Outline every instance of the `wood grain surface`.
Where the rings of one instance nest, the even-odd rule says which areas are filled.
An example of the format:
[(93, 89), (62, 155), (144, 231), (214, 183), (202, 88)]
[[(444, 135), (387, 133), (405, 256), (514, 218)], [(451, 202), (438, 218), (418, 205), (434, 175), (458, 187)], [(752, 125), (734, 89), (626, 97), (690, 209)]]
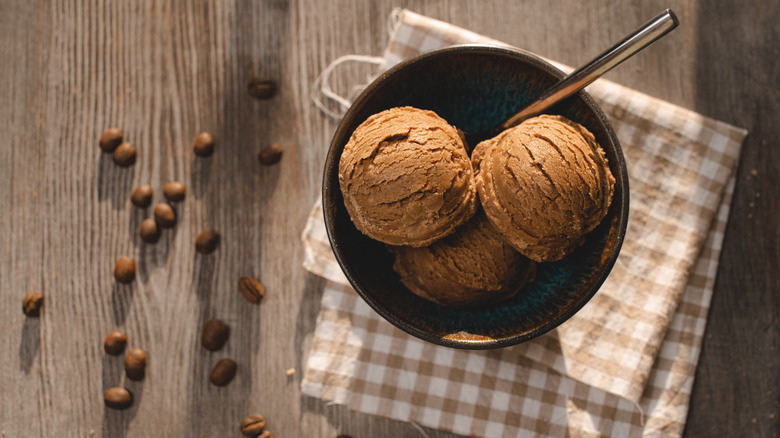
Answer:
[[(308, 211), (319, 193), (324, 157), (337, 123), (311, 105), (311, 84), (327, 63), (344, 54), (380, 55), (387, 40), (386, 21), (392, 8), (399, 6), (456, 24), (571, 65), (580, 65), (667, 6), (675, 10), (682, 24), (675, 32), (607, 75), (609, 79), (750, 131), (738, 169), (736, 190), (686, 429), (686, 436), (773, 437), (780, 431), (780, 230), (780, 176), (779, 7), (777, 1), (610, 1), (310, 0), (204, 1), (0, 0), (0, 241), (0, 437), (239, 437), (238, 424), (247, 413), (262, 413), (276, 437), (333, 437), (340, 433), (361, 437), (451, 437), (455, 435), (357, 413), (301, 395), (299, 385), (322, 293), (323, 281), (303, 271), (300, 236)], [(187, 199), (175, 204), (179, 222), (154, 245), (142, 243), (136, 229), (152, 210), (132, 207), (128, 194), (139, 184), (151, 184), (155, 202), (162, 200), (162, 185), (175, 180), (187, 185)], [(117, 328), (128, 334), (128, 346), (148, 351), (148, 376), (141, 382), (126, 380), (122, 359), (103, 353), (103, 337)], [(136, 165), (120, 169), (96, 145), (102, 131), (116, 125), (139, 150)], [(211, 317), (225, 321), (233, 331), (224, 349), (211, 353), (200, 345), (200, 328)], [(212, 365), (225, 356), (238, 362), (238, 374), (230, 385), (218, 388), (207, 381)], [(134, 405), (125, 412), (104, 408), (103, 390), (124, 384), (136, 395)], [(258, 74), (276, 79), (280, 92), (271, 100), (254, 100), (246, 92), (247, 81)], [(257, 276), (268, 290), (260, 305), (249, 304), (238, 291), (237, 280), (242, 275)], [(139, 273), (131, 286), (115, 283), (111, 269), (120, 255), (136, 259)], [(221, 233), (219, 249), (207, 256), (194, 251), (195, 236), (206, 227)], [(21, 310), (22, 297), (29, 291), (42, 291), (46, 301), (40, 318), (26, 318)], [(204, 130), (217, 138), (216, 151), (209, 159), (194, 156), (191, 142)], [(256, 153), (271, 142), (284, 146), (284, 157), (276, 166), (260, 166)]]

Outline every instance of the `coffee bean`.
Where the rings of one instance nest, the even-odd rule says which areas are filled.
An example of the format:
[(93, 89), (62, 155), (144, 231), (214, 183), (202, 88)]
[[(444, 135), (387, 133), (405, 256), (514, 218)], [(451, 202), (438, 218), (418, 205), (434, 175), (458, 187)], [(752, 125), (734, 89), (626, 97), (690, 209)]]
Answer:
[(163, 190), (164, 195), (169, 201), (174, 202), (180, 201), (184, 199), (186, 195), (186, 189), (185, 185), (177, 181), (173, 181), (168, 183), (164, 185)]
[(339, 434), (341, 435), (338, 435), (334, 438), (352, 438), (352, 436), (343, 434)]
[(146, 208), (151, 204), (153, 193), (152, 187), (147, 184), (136, 187), (131, 194), (131, 202), (137, 207), (142, 208)]
[(38, 292), (28, 292), (23, 299), (23, 312), (26, 316), (31, 317), (38, 317), (40, 313), (40, 309), (43, 304), (43, 295)]
[(217, 247), (219, 243), (220, 237), (218, 233), (212, 229), (207, 229), (200, 232), (196, 238), (195, 244), (197, 251), (203, 254), (208, 254), (214, 251)]
[(260, 438), (274, 438), (274, 437), (269, 431), (265, 430), (257, 437)]
[(119, 166), (123, 167), (127, 167), (135, 163), (137, 152), (135, 146), (128, 142), (123, 142), (113, 150), (113, 161)]
[(154, 219), (148, 218), (143, 220), (140, 226), (139, 233), (142, 240), (147, 243), (155, 243), (159, 240), (160, 236), (160, 231), (157, 223)]
[(208, 351), (216, 351), (223, 347), (230, 335), (230, 327), (218, 319), (211, 319), (204, 324), (201, 336), (201, 343)]
[(195, 154), (202, 157), (206, 157), (211, 155), (214, 150), (215, 142), (213, 137), (210, 133), (206, 132), (201, 132), (196, 138), (193, 144), (193, 150)]
[(113, 127), (103, 132), (100, 138), (99, 143), (100, 148), (104, 152), (112, 152), (122, 143), (123, 139), (123, 135), (122, 131), (117, 128)]
[(118, 355), (124, 351), (127, 341), (127, 336), (123, 333), (119, 331), (111, 331), (106, 337), (104, 341), (104, 350), (107, 354), (114, 355)]
[(145, 375), (145, 371), (147, 363), (147, 356), (144, 350), (137, 348), (129, 350), (125, 357), (125, 368), (127, 377), (133, 380), (142, 380)]
[(259, 281), (252, 277), (248, 276), (243, 276), (239, 278), (238, 285), (239, 290), (246, 299), (247, 300), (252, 303), (259, 303), (265, 295), (265, 288)]
[(113, 387), (106, 390), (104, 394), (104, 402), (107, 407), (114, 409), (127, 409), (132, 405), (133, 399), (132, 394), (127, 389), (119, 387)]
[(173, 208), (169, 204), (165, 203), (159, 203), (155, 205), (153, 211), (154, 217), (159, 227), (164, 228), (170, 228), (174, 226), (176, 222), (176, 214)]
[(211, 383), (218, 386), (224, 386), (231, 382), (236, 375), (237, 367), (236, 362), (225, 357), (216, 363), (209, 376)]
[(240, 425), (240, 429), (243, 435), (251, 437), (256, 437), (261, 434), (264, 430), (266, 423), (264, 419), (261, 415), (257, 414), (249, 415), (242, 420)]
[(259, 151), (258, 158), (261, 164), (268, 166), (273, 165), (277, 163), (281, 160), (283, 152), (283, 148), (277, 144), (272, 144)]
[(275, 95), (277, 91), (277, 85), (272, 79), (264, 77), (254, 77), (248, 83), (248, 88), (247, 90), (249, 95), (257, 99), (269, 99)]
[(114, 269), (114, 275), (116, 280), (121, 283), (130, 283), (134, 280), (136, 273), (136, 264), (133, 259), (128, 257), (122, 256), (117, 259)]

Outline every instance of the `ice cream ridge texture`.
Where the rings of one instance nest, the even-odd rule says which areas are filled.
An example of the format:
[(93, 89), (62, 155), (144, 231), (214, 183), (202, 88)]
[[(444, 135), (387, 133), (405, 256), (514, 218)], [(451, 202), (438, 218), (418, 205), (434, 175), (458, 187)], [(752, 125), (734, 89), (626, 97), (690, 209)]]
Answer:
[(474, 214), (478, 204), (472, 166), (463, 142), (457, 130), (434, 112), (410, 107), (399, 107), (380, 112), (370, 117), (356, 128), (343, 150), (339, 164), (339, 183), (346, 208), (357, 229), (367, 236), (390, 245), (425, 246), (453, 232)]
[(582, 126), (561, 116), (542, 115), (527, 120), (489, 140), (479, 143), (472, 154), (472, 162), (475, 169), (479, 198), (489, 220), (508, 243), (530, 259), (541, 262), (560, 260), (583, 243), (586, 234), (593, 230), (605, 217), (613, 197), (615, 180), (608, 167), (604, 151), (596, 142), (592, 133)]
[(407, 247), (394, 247), (395, 259), (393, 268), (399, 275), (403, 284), (414, 293), (422, 297), (449, 307), (465, 307), (490, 304), (514, 296), (526, 282), (531, 280), (535, 273), (535, 264), (508, 245), (489, 223), (482, 211), (478, 211), (474, 216), (455, 233), (441, 239), (426, 247), (417, 248)]

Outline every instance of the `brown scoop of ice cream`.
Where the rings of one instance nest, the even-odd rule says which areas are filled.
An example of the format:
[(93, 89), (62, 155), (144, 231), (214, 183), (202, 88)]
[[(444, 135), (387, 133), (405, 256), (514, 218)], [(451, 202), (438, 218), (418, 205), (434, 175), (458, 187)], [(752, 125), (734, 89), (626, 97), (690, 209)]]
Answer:
[(394, 269), (399, 275), (403, 283), (414, 293), (429, 300), (451, 307), (462, 307), (488, 304), (514, 296), (535, 273), (535, 264), (509, 246), (493, 228), (482, 213), (478, 213), (455, 233), (423, 248), (400, 247), (391, 248), (395, 255)]
[(584, 241), (584, 236), (595, 228), (606, 215), (613, 196), (615, 180), (608, 167), (604, 152), (586, 128), (561, 116), (543, 115), (529, 119), (491, 139), (478, 144), (472, 156), (476, 177), (478, 194), (488, 219), (510, 244), (523, 254), (536, 261), (553, 261), (561, 259)]
[(339, 164), (339, 183), (346, 208), (355, 226), (364, 234), (376, 240), (392, 245), (424, 246), (449, 234), (472, 216), (476, 209), (477, 199), (471, 163), (458, 131), (434, 112), (410, 107), (399, 107), (380, 112), (370, 117), (355, 130), (342, 153)]

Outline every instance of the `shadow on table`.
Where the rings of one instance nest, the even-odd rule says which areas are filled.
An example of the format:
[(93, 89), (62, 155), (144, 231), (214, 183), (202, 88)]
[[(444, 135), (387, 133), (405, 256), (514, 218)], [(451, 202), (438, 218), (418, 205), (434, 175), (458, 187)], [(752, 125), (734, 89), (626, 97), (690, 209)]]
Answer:
[(25, 374), (29, 374), (33, 363), (39, 352), (41, 343), (40, 338), (40, 322), (39, 318), (29, 318), (29, 317), (24, 320), (19, 348), (19, 364), (20, 368)]
[[(194, 155), (191, 162), (191, 169), (189, 185), (192, 195), (195, 199), (199, 199), (203, 198), (211, 182), (211, 177), (214, 159), (214, 154), (207, 157), (199, 157)], [(218, 139), (215, 139), (215, 147), (218, 148), (221, 146)]]
[(120, 210), (124, 208), (129, 199), (134, 173), (135, 164), (125, 168), (118, 166), (113, 162), (112, 155), (108, 153), (101, 153), (98, 165), (97, 180), (97, 191), (99, 201), (110, 200), (112, 207), (116, 210)]
[[(141, 222), (148, 217), (153, 217), (152, 206), (145, 208), (140, 208), (133, 206), (129, 217), (127, 231), (130, 239), (134, 247), (142, 247), (147, 244), (141, 240), (139, 232)], [(139, 259), (143, 259), (140, 256)]]
[(114, 319), (114, 324), (117, 326), (123, 326), (125, 322), (128, 313), (132, 306), (133, 298), (135, 293), (133, 283), (127, 284), (122, 284), (115, 281), (112, 285), (111, 295), (112, 311)]
[(320, 308), (320, 304), (324, 290), (326, 280), (321, 277), (307, 272), (303, 296), (296, 319), (294, 345), (296, 346), (295, 357), (295, 364), (296, 370), (300, 370), (297, 377), (300, 383), (305, 365), (306, 356), (311, 347), (311, 338), (313, 335), (316, 324), (316, 318)]

